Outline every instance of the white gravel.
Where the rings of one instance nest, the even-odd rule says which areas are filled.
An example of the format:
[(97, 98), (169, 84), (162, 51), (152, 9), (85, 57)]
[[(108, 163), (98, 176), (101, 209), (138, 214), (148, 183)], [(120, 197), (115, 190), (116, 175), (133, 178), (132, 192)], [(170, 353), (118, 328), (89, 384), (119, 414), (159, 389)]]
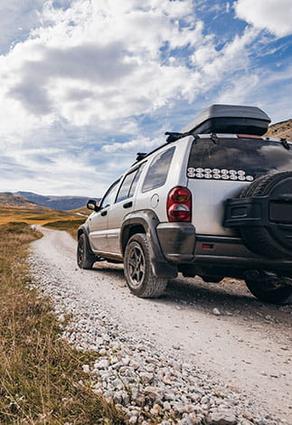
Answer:
[[(222, 309), (205, 314), (206, 329), (200, 328), (203, 344), (191, 355), (177, 336), (177, 332), (183, 332), (176, 328), (167, 334), (164, 324), (165, 314), (161, 314), (161, 323), (159, 323), (162, 302), (141, 301), (130, 295), (124, 286), (119, 266), (113, 267), (111, 273), (81, 271), (75, 267), (75, 242), (66, 233), (44, 230), (45, 237), (34, 243), (31, 256), (29, 260), (35, 283), (44, 293), (52, 297), (56, 311), (62, 321), (65, 314), (72, 314), (72, 322), (64, 329), (64, 337), (81, 349), (90, 349), (99, 353), (99, 358), (94, 365), (83, 365), (84, 371), (90, 374), (95, 391), (114, 401), (126, 413), (131, 424), (148, 424), (153, 416), (156, 422), (164, 425), (177, 423), (185, 425), (198, 424), (228, 425), (237, 424), (273, 425), (284, 423), (292, 423), (285, 411), (282, 419), (273, 417), (267, 408), (263, 408), (261, 401), (246, 395), (243, 387), (239, 392), (226, 383), (223, 363), (217, 375), (212, 364), (208, 369), (197, 352), (206, 349), (204, 332), (208, 333), (211, 325), (207, 321), (212, 320), (218, 327)], [(186, 314), (185, 321), (188, 317), (185, 304), (170, 306), (166, 303), (165, 307), (169, 322), (173, 324), (179, 314), (180, 319), (176, 322), (181, 324), (182, 314)], [(227, 334), (227, 339), (218, 342), (227, 357), (233, 353), (225, 343), (230, 344)], [(290, 348), (285, 345), (282, 351), (289, 358)], [(289, 400), (289, 388), (283, 390)], [(186, 333), (187, 342), (192, 346), (188, 333)], [(152, 315), (153, 307), (159, 312)], [(233, 371), (240, 376), (242, 371)], [(228, 318), (232, 319), (232, 314), (228, 313)], [(279, 370), (273, 374), (281, 375)], [(225, 330), (229, 327), (222, 324)]]

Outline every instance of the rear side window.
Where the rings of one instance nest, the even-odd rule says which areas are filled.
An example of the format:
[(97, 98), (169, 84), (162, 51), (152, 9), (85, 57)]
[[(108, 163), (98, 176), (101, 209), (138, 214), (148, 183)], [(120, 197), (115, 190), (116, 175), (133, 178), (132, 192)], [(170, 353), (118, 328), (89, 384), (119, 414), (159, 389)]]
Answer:
[(145, 163), (143, 163), (138, 170), (135, 176), (131, 186), (130, 189), (129, 193), (129, 197), (132, 197), (134, 194), (139, 180), (142, 172), (145, 165)]
[(142, 164), (139, 168), (126, 175), (121, 186), (117, 197), (116, 202), (119, 202), (129, 198), (133, 196), (143, 168), (145, 164)]
[(142, 188), (142, 192), (146, 192), (150, 190), (163, 186), (165, 184), (170, 166), (173, 156), (176, 147), (173, 147), (163, 152), (154, 158), (148, 169)]
[(116, 201), (117, 202), (119, 202), (128, 198), (128, 195), (133, 181), (137, 172), (137, 170), (135, 170), (127, 175), (124, 179), (119, 191)]

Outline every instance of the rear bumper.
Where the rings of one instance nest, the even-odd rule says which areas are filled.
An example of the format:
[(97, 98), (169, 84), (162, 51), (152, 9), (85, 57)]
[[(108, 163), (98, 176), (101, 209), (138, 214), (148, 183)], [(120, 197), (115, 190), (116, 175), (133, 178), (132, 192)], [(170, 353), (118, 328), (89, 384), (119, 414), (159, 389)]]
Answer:
[(263, 257), (253, 253), (244, 246), (240, 238), (228, 237), (217, 237), (205, 235), (197, 235), (196, 242), (195, 255), (193, 263), (202, 266), (212, 265), (220, 268), (238, 270), (249, 270), (253, 269), (284, 273), (290, 275), (292, 274), (292, 259), (274, 259)]
[(156, 228), (157, 234), (159, 241), (163, 254), (167, 260), (175, 263), (190, 262), (194, 260), (195, 247), (196, 235), (194, 226), (190, 223), (160, 223)]
[(234, 275), (238, 272), (254, 269), (284, 273), (288, 275), (292, 275), (292, 259), (272, 259), (259, 256), (253, 253), (244, 246), (241, 239), (236, 237), (213, 236), (207, 235), (196, 235), (195, 229), (193, 225), (189, 223), (159, 223), (156, 229), (158, 238), (164, 257), (170, 262), (178, 265), (185, 264), (193, 265), (194, 267), (200, 269), (213, 267), (217, 269), (221, 269), (225, 275)]

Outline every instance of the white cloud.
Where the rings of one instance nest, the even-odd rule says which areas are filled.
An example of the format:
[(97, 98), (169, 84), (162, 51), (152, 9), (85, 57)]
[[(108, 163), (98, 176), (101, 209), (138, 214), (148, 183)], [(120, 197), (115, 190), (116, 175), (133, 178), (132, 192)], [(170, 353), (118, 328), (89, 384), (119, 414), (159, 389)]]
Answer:
[(148, 152), (153, 149), (163, 144), (166, 141), (162, 137), (158, 138), (140, 137), (136, 138), (126, 142), (114, 143), (107, 145), (107, 144), (102, 147), (102, 151), (106, 153), (114, 153), (118, 152), (120, 153), (125, 152), (129, 153), (130, 152)]
[(238, 0), (235, 6), (236, 13), (239, 18), (246, 21), (259, 29), (265, 29), (274, 34), (280, 37), (292, 34), (292, 4), (291, 0)]
[[(112, 179), (131, 163), (137, 151), (148, 151), (164, 140), (158, 137), (158, 128), (175, 129), (176, 125), (173, 118), (176, 105), (192, 104), (199, 96), (207, 96), (214, 88), (226, 87), (225, 99), (233, 90), (233, 97), (244, 97), (242, 74), (246, 75), (246, 84), (251, 81), (249, 76), (250, 48), (260, 31), (250, 27), (222, 46), (212, 33), (207, 34), (202, 21), (196, 16), (192, 0), (82, 0), (29, 0), (30, 12), (25, 35), (19, 40), (15, 32), (5, 38), (14, 41), (14, 47), (0, 57), (0, 106), (1, 110), (0, 131), (5, 167), (1, 174), (1, 188), (30, 189), (48, 193), (86, 193), (94, 181), (98, 195)], [(17, 20), (18, 11), (16, 7), (7, 22), (11, 22), (14, 13)], [(236, 86), (231, 83), (235, 78), (238, 82)], [(145, 137), (145, 126), (149, 131)]]
[[(165, 0), (161, 2), (154, 0), (145, 1), (142, 8), (140, 2), (129, 0), (121, 3), (111, 0), (98, 2), (87, 0), (80, 0), (73, 3), (71, 7), (65, 10), (56, 9), (47, 2), (42, 18), (44, 22), (51, 23), (34, 31), (30, 39), (18, 44), (7, 56), (1, 58), (0, 73), (6, 80), (5, 87), (1, 88), (0, 97), (9, 111), (17, 109), (17, 115), (30, 115), (28, 122), (34, 124), (32, 116), (36, 116), (46, 123), (61, 117), (77, 125), (97, 124), (118, 118), (150, 112), (166, 104), (169, 99), (180, 95), (188, 97), (186, 88), (191, 80), (191, 70), (179, 63), (161, 63), (161, 48), (169, 50), (195, 44), (202, 40), (201, 25), (192, 18), (192, 0), (174, 1)], [(182, 28), (178, 21), (178, 17), (188, 20)], [(10, 120), (6, 121), (5, 128)], [(78, 92), (80, 97), (75, 97)]]
[(40, 23), (41, 15), (41, 11), (44, 4), (45, 0), (10, 0), (0, 2), (0, 52), (2, 51), (6, 52), (10, 48), (12, 43), (16, 43), (26, 37), (33, 28), (37, 27)]
[(252, 106), (255, 102), (250, 100), (251, 96), (251, 93), (255, 90), (258, 85), (260, 81), (260, 77), (256, 74), (248, 74), (241, 77), (229, 83), (223, 85), (218, 97), (216, 100), (216, 103), (231, 104), (245, 104), (250, 101)]

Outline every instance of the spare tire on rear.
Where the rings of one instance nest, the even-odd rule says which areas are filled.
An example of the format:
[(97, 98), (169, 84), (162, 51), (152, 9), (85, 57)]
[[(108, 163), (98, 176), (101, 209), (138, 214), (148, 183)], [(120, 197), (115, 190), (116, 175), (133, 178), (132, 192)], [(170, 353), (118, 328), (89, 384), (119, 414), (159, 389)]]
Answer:
[(254, 253), (271, 258), (285, 258), (292, 257), (292, 172), (284, 172), (263, 176), (257, 179), (243, 190), (238, 199), (231, 199), (227, 201), (225, 220), (224, 225), (227, 227), (238, 227), (244, 244)]

